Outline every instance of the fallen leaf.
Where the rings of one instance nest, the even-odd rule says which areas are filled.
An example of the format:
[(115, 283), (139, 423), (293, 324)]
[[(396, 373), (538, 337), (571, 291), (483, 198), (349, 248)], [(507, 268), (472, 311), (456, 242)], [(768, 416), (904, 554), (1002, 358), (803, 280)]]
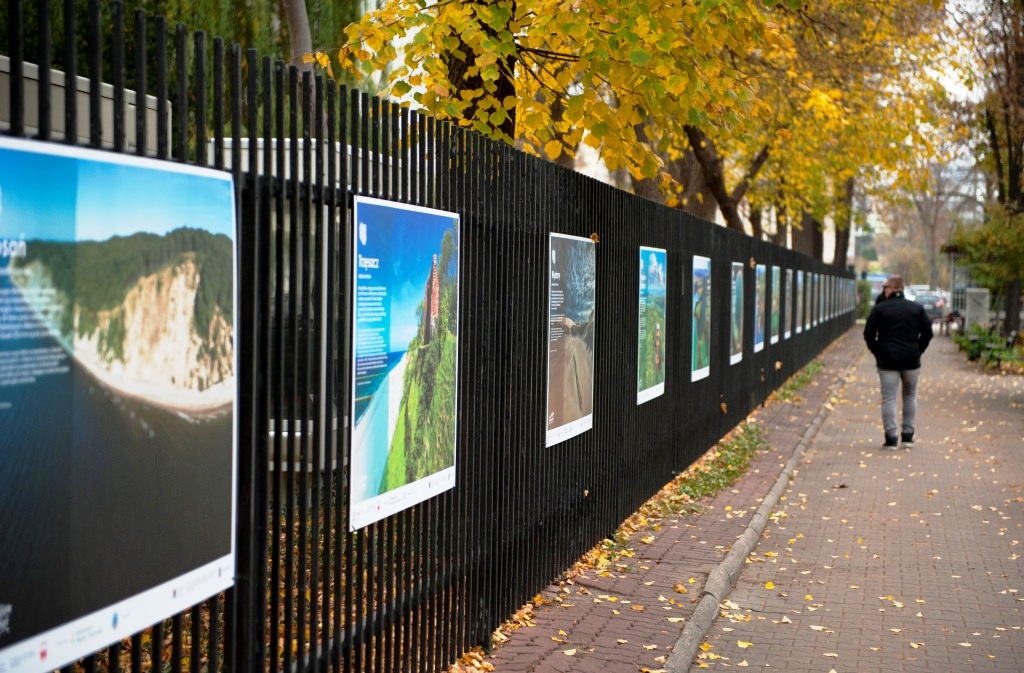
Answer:
[(642, 538), (641, 537), (641, 541), (645, 544), (650, 544), (655, 540), (655, 536), (650, 535)]
[(962, 642), (957, 644), (961, 645), (959, 646), (966, 647), (972, 647), (972, 644), (969, 642)]
[(739, 667), (748, 667), (749, 665), (746, 660), (744, 660), (736, 664)]
[(774, 588), (774, 583), (770, 581), (769, 581), (765, 583), (765, 588), (769, 590), (775, 589)]
[(624, 639), (617, 639), (616, 643), (617, 642), (619, 644), (627, 644), (628, 642), (628, 640)]
[(810, 625), (809, 629), (813, 630), (818, 631), (824, 631), (826, 627), (818, 625)]
[(705, 641), (701, 644), (700, 648), (701, 650), (706, 652), (711, 649), (711, 644)]
[(563, 651), (563, 655), (564, 654), (568, 656), (573, 656), (575, 655), (577, 650), (575, 649), (571, 649)]
[(638, 611), (644, 611), (644, 606), (640, 605), (631, 605), (631, 610)]
[(836, 653), (824, 653), (823, 656), (825, 657), (834, 658), (838, 658), (839, 655)]
[(922, 642), (920, 643), (911, 642), (910, 645), (912, 648), (917, 649), (924, 646), (926, 644)]
[(667, 622), (668, 621), (672, 623), (677, 623), (685, 621), (684, 618), (674, 617), (670, 618), (667, 618)]
[(752, 642), (741, 641), (737, 641), (737, 646), (741, 648), (748, 648), (753, 646)]
[(785, 623), (792, 623), (792, 622), (787, 616), (783, 616), (780, 621), (780, 622)]
[(652, 650), (657, 649), (657, 645), (651, 644), (653, 645), (645, 645), (642, 647), (646, 650)]

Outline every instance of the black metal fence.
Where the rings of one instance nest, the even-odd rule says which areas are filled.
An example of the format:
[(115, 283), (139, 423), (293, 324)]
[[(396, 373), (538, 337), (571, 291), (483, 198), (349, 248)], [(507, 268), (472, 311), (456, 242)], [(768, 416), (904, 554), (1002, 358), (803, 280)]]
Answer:
[[(475, 645), (488, 644), (495, 628), (739, 422), (785, 380), (851, 326), (854, 315), (839, 282), (802, 305), (827, 307), (827, 320), (753, 354), (754, 263), (845, 278), (850, 276), (811, 259), (658, 205), (468, 132), (196, 33), (141, 13), (126, 17), (117, 4), (25, 2), (7, 2), (1, 98), (8, 101), (5, 134), (139, 154), (232, 171), (237, 191), (239, 399), (237, 573), (235, 588), (80, 662), (85, 670), (254, 671), (439, 671)], [(456, 488), (356, 532), (348, 533), (348, 439), (345, 412), (349, 407), (351, 209), (354, 194), (456, 211), (462, 220)], [(546, 449), (547, 247), (550, 232), (597, 237), (597, 337), (593, 430)], [(640, 245), (667, 249), (668, 291), (665, 395), (636, 405), (638, 302), (637, 257)], [(692, 255), (711, 258), (713, 288), (730, 287), (730, 262), (744, 263), (746, 312), (742, 362), (730, 366), (728, 293), (717, 290), (712, 305), (711, 376), (690, 383)], [(794, 297), (782, 295), (785, 313), (795, 308)]]

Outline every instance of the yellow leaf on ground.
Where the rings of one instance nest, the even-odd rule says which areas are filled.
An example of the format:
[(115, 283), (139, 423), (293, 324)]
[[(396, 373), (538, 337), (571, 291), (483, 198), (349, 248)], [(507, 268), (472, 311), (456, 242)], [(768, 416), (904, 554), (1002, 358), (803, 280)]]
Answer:
[(824, 655), (823, 656), (831, 658), (838, 658), (839, 655), (836, 653), (824, 653)]
[(575, 655), (577, 650), (575, 649), (571, 649), (563, 651), (564, 654), (568, 656), (573, 656)]
[(705, 641), (701, 644), (700, 649), (705, 652), (711, 649), (711, 644)]
[(741, 641), (737, 641), (737, 646), (741, 648), (748, 648), (753, 646), (752, 642)]
[(769, 581), (765, 583), (765, 588), (769, 590), (775, 589), (774, 588), (774, 583), (770, 581)]

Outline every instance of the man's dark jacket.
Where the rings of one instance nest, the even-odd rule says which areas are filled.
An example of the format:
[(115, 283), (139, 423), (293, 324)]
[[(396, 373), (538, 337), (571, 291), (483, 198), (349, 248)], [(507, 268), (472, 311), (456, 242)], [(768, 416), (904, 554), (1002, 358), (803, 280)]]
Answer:
[(876, 304), (867, 319), (864, 334), (868, 347), (875, 357), (877, 365), (880, 369), (891, 370), (911, 370), (921, 367), (921, 355), (927, 348), (933, 335), (931, 322), (922, 306), (905, 298), (902, 292), (895, 292), (888, 298)]

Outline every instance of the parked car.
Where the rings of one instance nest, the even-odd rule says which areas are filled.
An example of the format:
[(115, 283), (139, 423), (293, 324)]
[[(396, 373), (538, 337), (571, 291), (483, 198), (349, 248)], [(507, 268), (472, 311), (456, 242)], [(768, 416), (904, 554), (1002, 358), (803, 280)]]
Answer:
[(921, 292), (915, 295), (914, 300), (924, 308), (927, 316), (933, 320), (941, 319), (945, 316), (946, 302), (941, 295), (936, 292)]

